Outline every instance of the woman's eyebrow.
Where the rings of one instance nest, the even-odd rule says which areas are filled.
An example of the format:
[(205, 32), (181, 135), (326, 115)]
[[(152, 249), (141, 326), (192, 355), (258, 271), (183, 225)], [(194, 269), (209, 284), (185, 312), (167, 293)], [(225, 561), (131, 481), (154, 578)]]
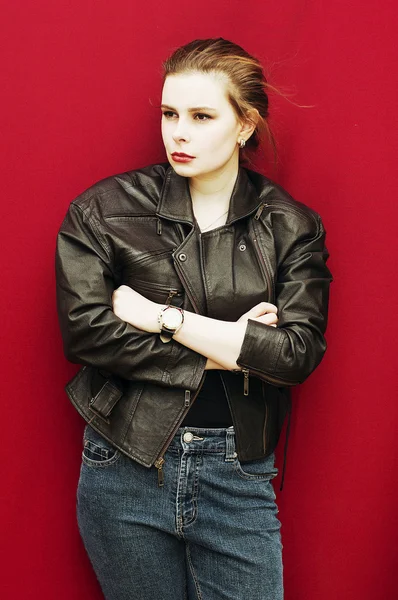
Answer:
[[(216, 109), (208, 106), (203, 106), (199, 107), (193, 107), (188, 109), (188, 112), (210, 111), (216, 111)], [(175, 108), (168, 105), (162, 104), (161, 107), (163, 109), (167, 109), (172, 110), (177, 112), (177, 110)]]

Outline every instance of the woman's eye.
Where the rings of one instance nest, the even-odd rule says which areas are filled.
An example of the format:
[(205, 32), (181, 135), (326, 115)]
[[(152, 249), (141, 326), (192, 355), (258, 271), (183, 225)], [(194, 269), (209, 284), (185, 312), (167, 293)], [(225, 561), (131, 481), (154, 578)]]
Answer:
[[(204, 113), (196, 113), (194, 116), (194, 120), (205, 121), (209, 120), (213, 117)], [(178, 114), (172, 111), (163, 111), (162, 114), (166, 119), (178, 118)]]
[(197, 113), (195, 116), (195, 118), (198, 118), (198, 120), (203, 121), (211, 119), (211, 116), (203, 113)]

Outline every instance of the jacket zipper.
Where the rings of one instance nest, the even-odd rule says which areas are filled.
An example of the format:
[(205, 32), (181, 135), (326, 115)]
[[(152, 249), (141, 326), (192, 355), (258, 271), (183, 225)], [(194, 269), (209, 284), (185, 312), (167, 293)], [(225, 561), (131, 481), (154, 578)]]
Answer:
[(243, 373), (244, 377), (243, 384), (243, 395), (248, 397), (249, 393), (249, 380), (250, 370), (247, 368), (242, 368), (240, 369), (233, 369), (233, 372), (238, 373)]
[[(154, 464), (158, 471), (158, 487), (164, 487), (164, 476), (163, 467), (165, 462), (164, 455), (182, 421), (197, 397), (204, 382), (205, 372), (194, 396), (191, 401), (191, 394), (190, 390), (185, 390), (185, 398), (184, 403), (185, 409), (177, 424), (167, 439), (159, 455)], [(189, 292), (189, 287), (183, 273), (180, 268), (178, 262), (175, 262), (175, 267), (179, 275), (185, 284), (184, 287), (187, 294), (196, 313), (200, 313), (199, 308)], [(170, 290), (167, 300), (167, 304), (170, 302), (174, 294), (172, 292), (175, 290)], [(176, 222), (176, 228), (181, 235), (179, 227), (179, 222)], [(184, 241), (184, 236), (181, 234), (182, 242)]]
[(167, 439), (159, 455), (154, 464), (158, 471), (158, 487), (164, 487), (164, 475), (163, 468), (165, 461), (164, 455), (174, 436), (185, 416), (194, 402), (198, 395), (204, 383), (205, 373), (203, 375), (197, 391), (191, 401), (191, 394), (190, 390), (185, 390), (185, 398), (184, 403), (185, 409), (179, 420), (177, 424)]
[(264, 208), (269, 206), (274, 207), (278, 207), (277, 206), (285, 208), (288, 207), (289, 210), (301, 216), (308, 216), (306, 212), (299, 207), (278, 198), (279, 199), (273, 199), (268, 202), (263, 202), (258, 208), (254, 218), (258, 221)]
[(256, 375), (262, 380), (268, 383), (274, 384), (279, 387), (284, 387), (297, 385), (301, 382), (288, 382), (275, 378), (271, 376), (265, 375), (260, 371), (254, 369), (243, 368), (233, 370), (238, 373), (240, 372), (244, 373), (244, 395), (247, 396), (249, 391), (249, 375), (251, 374)]
[(304, 211), (299, 208), (299, 207), (278, 198), (279, 199), (273, 199), (271, 203), (267, 204), (267, 206), (278, 207), (278, 206), (284, 208), (288, 207), (289, 211), (296, 213), (297, 215), (304, 216), (308, 217), (308, 214)]
[(165, 303), (166, 305), (170, 305), (171, 303), (172, 298), (177, 295), (182, 295), (176, 290), (173, 289), (169, 291), (168, 296)]
[(269, 206), (269, 204), (263, 202), (259, 207), (256, 212), (254, 219), (259, 220), (262, 212), (264, 208)]
[(141, 287), (149, 291), (156, 291), (160, 292), (167, 293), (171, 290), (175, 291), (175, 295), (176, 294), (181, 296), (182, 290), (178, 290), (175, 288), (170, 288), (170, 286), (166, 285), (152, 284), (148, 281), (137, 278), (134, 278), (134, 281), (139, 285), (140, 289)]
[[(265, 412), (263, 432), (263, 448), (265, 453), (267, 447), (266, 438), (266, 431), (268, 420), (268, 405), (264, 402), (265, 408)], [(231, 409), (230, 401), (226, 386), (223, 378), (220, 372), (220, 376), (228, 402), (231, 412), (233, 422), (234, 421), (233, 417), (233, 413)], [(249, 371), (248, 369), (242, 369), (245, 376), (245, 381), (247, 377), (247, 386), (248, 382)], [(262, 385), (262, 393), (265, 401), (264, 391), (264, 387)], [(247, 390), (248, 392), (248, 387)], [(249, 394), (244, 394), (247, 395)]]
[(244, 379), (243, 392), (244, 396), (248, 396), (249, 394), (249, 373), (250, 373), (249, 369), (245, 368), (242, 368), (242, 371), (244, 375)]

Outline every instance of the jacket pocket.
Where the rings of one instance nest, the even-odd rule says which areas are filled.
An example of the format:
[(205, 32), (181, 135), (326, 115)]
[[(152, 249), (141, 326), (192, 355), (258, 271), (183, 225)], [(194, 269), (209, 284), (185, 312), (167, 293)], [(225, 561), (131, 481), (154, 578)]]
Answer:
[(135, 278), (131, 287), (136, 291), (140, 293), (150, 300), (165, 304), (170, 304), (181, 306), (183, 297), (183, 290), (177, 286), (154, 283)]

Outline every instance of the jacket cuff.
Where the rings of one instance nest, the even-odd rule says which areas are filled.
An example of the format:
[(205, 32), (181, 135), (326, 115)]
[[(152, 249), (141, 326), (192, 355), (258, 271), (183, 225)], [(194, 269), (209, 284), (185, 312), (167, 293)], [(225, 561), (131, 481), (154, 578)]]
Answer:
[(248, 319), (245, 334), (237, 362), (238, 365), (248, 369), (258, 371), (264, 374), (272, 376), (275, 374), (282, 345), (284, 338), (284, 334), (280, 329), (273, 327)]

